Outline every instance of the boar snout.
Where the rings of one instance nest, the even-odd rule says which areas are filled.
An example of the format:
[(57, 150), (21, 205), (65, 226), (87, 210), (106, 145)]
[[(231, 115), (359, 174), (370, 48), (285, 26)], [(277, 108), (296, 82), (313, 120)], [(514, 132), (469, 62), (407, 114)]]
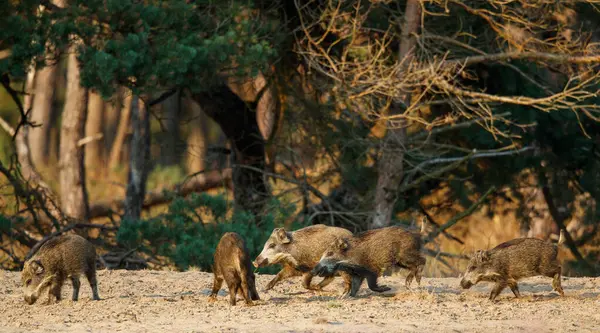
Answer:
[(472, 287), (473, 285), (473, 283), (469, 280), (467, 280), (463, 278), (460, 283), (460, 286), (464, 289), (468, 289)]
[(30, 305), (34, 304), (36, 302), (36, 298), (31, 295), (25, 295), (24, 298), (25, 302)]
[(265, 266), (268, 264), (268, 259), (264, 259), (259, 256), (252, 262), (253, 266), (257, 268)]

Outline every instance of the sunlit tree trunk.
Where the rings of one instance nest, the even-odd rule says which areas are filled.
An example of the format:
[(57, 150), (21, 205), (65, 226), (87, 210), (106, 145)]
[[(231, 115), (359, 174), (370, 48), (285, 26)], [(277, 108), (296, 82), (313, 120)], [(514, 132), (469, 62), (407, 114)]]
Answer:
[(131, 104), (131, 124), (133, 131), (133, 136), (130, 144), (131, 154), (129, 163), (128, 180), (126, 195), (124, 214), (123, 219), (136, 220), (140, 218), (146, 190), (146, 182), (149, 170), (150, 146), (150, 122), (149, 113), (142, 99), (137, 96), (133, 96)]
[(89, 209), (85, 179), (84, 156), (84, 148), (79, 144), (79, 140), (83, 138), (85, 133), (86, 112), (88, 100), (88, 91), (80, 85), (80, 71), (76, 54), (76, 46), (73, 46), (69, 55), (66, 93), (64, 109), (62, 114), (60, 148), (59, 167), (59, 173), (61, 206), (65, 215), (78, 219), (86, 219), (89, 214)]
[[(381, 153), (378, 163), (378, 179), (375, 196), (374, 213), (370, 228), (378, 228), (390, 225), (397, 197), (399, 187), (403, 176), (404, 147), (406, 140), (406, 131), (404, 126), (404, 122), (400, 121), (393, 123), (388, 120), (388, 129), (381, 148)], [(404, 20), (402, 27), (400, 46), (398, 54), (398, 61), (404, 61), (405, 65), (409, 63), (412, 56), (415, 45), (415, 40), (413, 33), (418, 33), (421, 14), (421, 5), (419, 0), (407, 0)], [(395, 103), (390, 107), (391, 115), (397, 115), (403, 112), (402, 107)], [(411, 97), (410, 92), (401, 97), (405, 105), (410, 105)]]
[(98, 135), (102, 135), (104, 111), (105, 104), (102, 98), (98, 93), (89, 90), (87, 114), (87, 118), (85, 128), (85, 137), (93, 140), (85, 144), (85, 165), (88, 176), (94, 175), (95, 176), (102, 173), (104, 166), (102, 155), (103, 139), (95, 137)]
[(31, 121), (42, 126), (30, 128), (29, 132), (29, 146), (31, 150), (31, 156), (33, 163), (38, 169), (48, 164), (50, 141), (50, 135), (54, 96), (57, 73), (57, 64), (48, 64), (48, 66), (40, 69), (36, 72), (34, 93), (33, 102), (31, 113)]
[(121, 161), (121, 156), (123, 156), (123, 150), (128, 149), (125, 145), (125, 141), (127, 137), (130, 126), (131, 110), (132, 98), (129, 94), (123, 98), (123, 105), (121, 109), (120, 118), (118, 126), (117, 131), (112, 147), (110, 151), (109, 160), (108, 164), (109, 170), (113, 170)]
[(191, 100), (187, 99), (186, 102), (186, 108), (191, 120), (187, 125), (189, 128), (189, 133), (186, 140), (185, 163), (188, 174), (196, 173), (205, 169), (206, 168), (207, 146), (207, 141), (206, 122), (208, 118), (198, 105)]
[[(118, 97), (121, 95), (116, 94), (109, 102), (105, 103), (105, 108), (103, 122), (104, 126), (103, 127), (104, 140), (103, 141), (103, 157), (108, 161), (110, 155), (110, 151), (115, 141), (119, 124), (120, 116), (124, 101)], [(106, 167), (105, 170), (109, 170)]]

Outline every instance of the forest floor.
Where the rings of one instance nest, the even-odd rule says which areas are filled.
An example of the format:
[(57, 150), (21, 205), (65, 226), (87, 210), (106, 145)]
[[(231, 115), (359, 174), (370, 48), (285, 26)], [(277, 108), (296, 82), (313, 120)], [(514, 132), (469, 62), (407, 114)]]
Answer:
[(381, 294), (372, 293), (364, 284), (356, 299), (341, 299), (337, 296), (342, 291), (341, 279), (337, 278), (321, 292), (306, 291), (301, 286), (300, 278), (292, 278), (282, 282), (266, 293), (263, 289), (273, 275), (257, 275), (257, 286), (261, 300), (249, 308), (241, 299), (234, 308), (229, 305), (225, 283), (216, 303), (207, 302), (212, 284), (212, 274), (195, 271), (189, 272), (102, 270), (98, 271), (100, 301), (92, 301), (89, 285), (83, 278), (79, 302), (72, 302), (70, 282), (65, 283), (62, 302), (51, 305), (35, 304), (30, 306), (23, 301), (18, 272), (0, 271), (0, 332), (263, 332), (530, 332), (600, 332), (600, 278), (562, 278), (566, 297), (560, 297), (550, 289), (551, 278), (535, 277), (520, 282), (521, 299), (515, 299), (507, 288), (495, 304), (486, 299), (491, 287), (483, 283), (465, 291), (459, 289), (459, 280), (455, 278), (423, 278), (420, 289), (414, 284), (412, 291), (404, 288), (404, 276), (398, 275), (380, 278), (382, 284), (392, 287), (391, 291)]

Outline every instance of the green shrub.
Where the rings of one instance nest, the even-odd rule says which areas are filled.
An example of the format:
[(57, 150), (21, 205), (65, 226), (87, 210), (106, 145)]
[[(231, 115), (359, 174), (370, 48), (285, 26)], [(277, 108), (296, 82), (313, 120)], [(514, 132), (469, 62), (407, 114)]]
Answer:
[[(292, 217), (295, 207), (273, 200), (268, 206), (267, 213), (260, 217), (260, 224), (255, 224), (255, 216), (249, 213), (237, 211), (228, 219), (227, 214), (230, 208), (224, 197), (220, 196), (213, 196), (204, 194), (193, 194), (188, 198), (175, 198), (170, 205), (167, 213), (147, 220), (132, 221), (124, 220), (117, 235), (117, 241), (122, 245), (133, 248), (148, 254), (169, 258), (178, 269), (183, 270), (187, 269), (191, 266), (195, 266), (204, 271), (212, 271), (213, 256), (216, 247), (222, 235), (226, 232), (234, 231), (238, 233), (245, 241), (252, 260), (257, 256), (274, 228), (282, 226)], [(260, 270), (266, 273), (276, 272), (277, 268), (273, 267), (269, 267)], [(294, 222), (290, 228), (296, 229), (303, 227), (304, 223)], [(211, 216), (211, 222), (207, 223), (203, 221), (202, 216)]]

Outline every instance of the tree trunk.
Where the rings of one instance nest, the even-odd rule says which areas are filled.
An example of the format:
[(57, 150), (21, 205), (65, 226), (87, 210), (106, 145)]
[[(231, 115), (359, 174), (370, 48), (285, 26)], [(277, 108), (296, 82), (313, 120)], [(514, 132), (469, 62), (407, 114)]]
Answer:
[(131, 95), (127, 95), (123, 100), (123, 106), (121, 109), (121, 113), (116, 136), (113, 143), (110, 153), (108, 164), (109, 170), (113, 170), (121, 161), (122, 152), (124, 148), (124, 144), (130, 128), (131, 109), (132, 105), (132, 99)]
[(186, 156), (185, 162), (187, 173), (190, 174), (205, 170), (206, 166), (207, 148), (207, 136), (205, 123), (208, 118), (204, 112), (194, 101), (187, 99), (186, 102), (186, 108), (189, 114), (189, 118), (192, 119), (188, 124), (190, 130), (186, 141), (187, 145), (185, 156)]
[(179, 164), (181, 156), (181, 141), (179, 131), (179, 116), (181, 109), (181, 102), (179, 90), (178, 92), (166, 99), (162, 104), (162, 109), (165, 121), (166, 136), (160, 148), (161, 153), (162, 163), (166, 165), (175, 165)]
[(232, 165), (235, 203), (237, 207), (259, 216), (270, 195), (269, 186), (264, 177), (265, 159), (265, 144), (257, 122), (255, 113), (247, 107), (246, 103), (241, 99), (226, 85), (223, 85), (213, 91), (206, 93), (199, 93), (193, 94), (193, 98), (201, 107), (206, 114), (218, 123), (230, 142), (232, 147), (234, 165)]
[(67, 83), (64, 109), (62, 115), (59, 165), (59, 173), (61, 206), (65, 215), (78, 219), (87, 219), (89, 215), (89, 209), (85, 179), (84, 156), (84, 148), (79, 144), (79, 140), (83, 138), (85, 133), (86, 111), (88, 100), (88, 91), (80, 85), (80, 71), (75, 52), (76, 48), (72, 46), (68, 61)]
[(29, 147), (31, 150), (31, 157), (34, 165), (38, 169), (48, 164), (51, 123), (55, 88), (56, 84), (57, 70), (57, 65), (53, 64), (49, 65), (37, 71), (35, 79), (35, 86), (31, 116), (30, 120), (34, 123), (41, 124), (41, 126), (29, 129)]
[(124, 101), (120, 97), (119, 99), (120, 94), (115, 94), (110, 102), (105, 103), (106, 110), (105, 108), (103, 123), (104, 125), (103, 130), (104, 136), (103, 145), (104, 158), (109, 159), (110, 154), (110, 150), (114, 144), (117, 133), (117, 129), (119, 125), (120, 116)]
[[(371, 222), (370, 228), (378, 228), (390, 225), (398, 192), (399, 186), (403, 176), (404, 146), (406, 139), (406, 131), (404, 126), (404, 122), (400, 121), (399, 124), (393, 124), (388, 121), (388, 130), (383, 140), (380, 158), (378, 162), (378, 179), (375, 196), (375, 210), (373, 218)], [(408, 0), (406, 6), (404, 21), (402, 25), (400, 46), (398, 56), (398, 61), (402, 61), (406, 64), (410, 63), (416, 43), (415, 38), (411, 35), (418, 32), (421, 14), (421, 3), (417, 0)], [(395, 102), (390, 109), (392, 115), (398, 115), (402, 113), (402, 107)], [(405, 105), (410, 105), (411, 97), (410, 92), (401, 97)], [(394, 146), (399, 148), (393, 149)]]
[(97, 92), (89, 91), (88, 99), (87, 119), (85, 125), (85, 137), (93, 140), (85, 144), (85, 166), (89, 176), (96, 176), (102, 174), (104, 164), (102, 158), (103, 139), (96, 136), (102, 135), (104, 110), (104, 102), (102, 98)]
[(146, 191), (146, 182), (148, 174), (150, 153), (150, 122), (149, 113), (143, 101), (137, 96), (133, 96), (131, 104), (131, 123), (133, 130), (133, 136), (131, 142), (131, 154), (128, 175), (128, 181), (123, 219), (136, 220), (140, 218)]

